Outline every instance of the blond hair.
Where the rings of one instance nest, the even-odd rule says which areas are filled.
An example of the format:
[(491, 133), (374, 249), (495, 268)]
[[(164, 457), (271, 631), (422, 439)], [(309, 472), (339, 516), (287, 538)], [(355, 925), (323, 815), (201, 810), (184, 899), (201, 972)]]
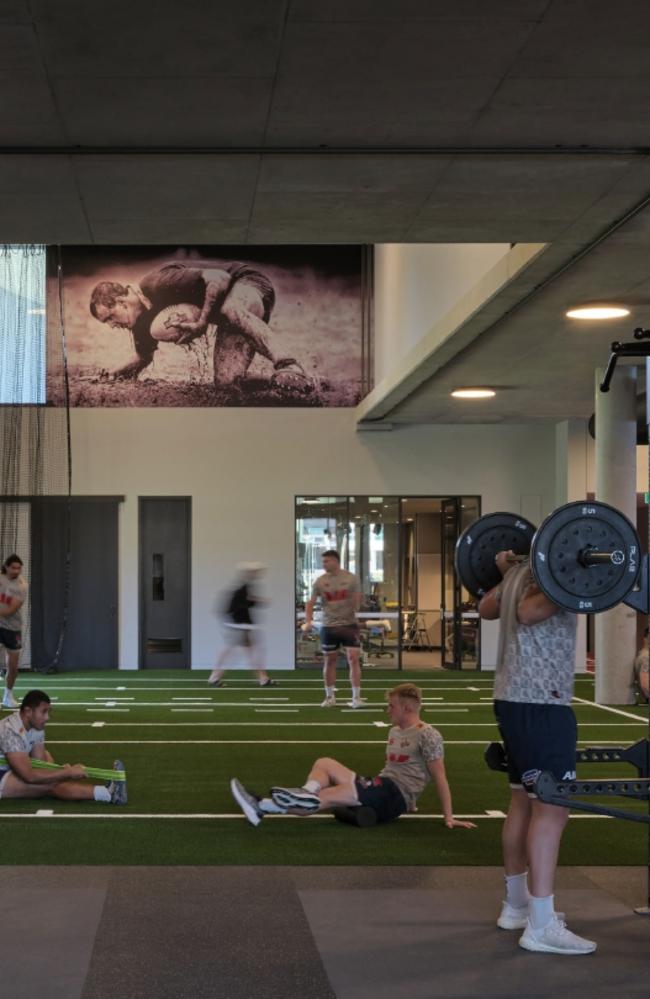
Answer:
[(409, 682), (405, 682), (398, 685), (385, 693), (387, 701), (392, 697), (396, 697), (401, 701), (416, 702), (418, 709), (422, 704), (422, 690), (414, 684)]

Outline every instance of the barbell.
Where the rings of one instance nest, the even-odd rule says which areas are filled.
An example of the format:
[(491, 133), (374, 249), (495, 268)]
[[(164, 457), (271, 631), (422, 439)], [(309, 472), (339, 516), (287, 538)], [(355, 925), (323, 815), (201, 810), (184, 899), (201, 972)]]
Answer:
[(478, 600), (502, 579), (494, 559), (500, 551), (512, 551), (519, 562), (528, 559), (532, 576), (542, 592), (555, 604), (569, 611), (580, 613), (599, 613), (625, 601), (638, 610), (644, 610), (648, 594), (643, 590), (643, 602), (633, 596), (641, 566), (639, 538), (636, 529), (624, 514), (610, 505), (596, 501), (579, 501), (564, 505), (548, 516), (537, 530), (527, 519), (510, 513), (493, 513), (481, 517), (466, 528), (457, 541), (455, 555), (456, 571), (464, 587)]

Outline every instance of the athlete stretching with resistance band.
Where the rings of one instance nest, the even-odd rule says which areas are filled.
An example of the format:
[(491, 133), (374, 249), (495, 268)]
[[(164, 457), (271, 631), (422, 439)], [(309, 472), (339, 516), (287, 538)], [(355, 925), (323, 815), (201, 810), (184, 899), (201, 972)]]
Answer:
[[(26, 799), (50, 796), (65, 800), (91, 800), (119, 805), (127, 803), (127, 790), (123, 763), (115, 761), (113, 771), (104, 771), (79, 764), (57, 766), (45, 746), (45, 728), (49, 720), (50, 698), (43, 691), (31, 690), (23, 698), (19, 711), (4, 718), (0, 723), (0, 799)], [(106, 784), (91, 784), (87, 778), (106, 779)]]

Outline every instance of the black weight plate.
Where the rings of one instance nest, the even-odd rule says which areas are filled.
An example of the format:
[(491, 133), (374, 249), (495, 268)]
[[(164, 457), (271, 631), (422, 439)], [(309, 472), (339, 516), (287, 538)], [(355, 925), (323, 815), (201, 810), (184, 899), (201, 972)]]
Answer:
[[(639, 539), (635, 528), (626, 516), (614, 507), (601, 502), (578, 501), (563, 506), (547, 517), (534, 537), (531, 550), (531, 569), (540, 588), (552, 602), (567, 610), (580, 613), (596, 613), (604, 611), (622, 602), (634, 587), (638, 576), (640, 561)], [(580, 560), (581, 553), (591, 549), (611, 553), (612, 561), (585, 566)]]
[(498, 512), (481, 517), (466, 528), (457, 541), (455, 552), (455, 564), (456, 572), (464, 587), (475, 597), (480, 599), (483, 595), (499, 583), (502, 577), (495, 564), (495, 556), (501, 551), (511, 550), (520, 555), (528, 555), (535, 530), (534, 525), (522, 517), (506, 512)]

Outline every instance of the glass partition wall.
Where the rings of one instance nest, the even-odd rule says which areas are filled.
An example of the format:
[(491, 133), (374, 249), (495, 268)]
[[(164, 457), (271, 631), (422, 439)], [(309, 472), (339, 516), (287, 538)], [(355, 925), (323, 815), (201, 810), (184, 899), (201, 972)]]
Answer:
[[(355, 574), (361, 582), (362, 602), (358, 616), (361, 629), (363, 662), (366, 667), (422, 669), (480, 669), (478, 618), (476, 608), (454, 575), (453, 553), (457, 537), (462, 529), (480, 514), (480, 500), (476, 497), (305, 496), (296, 498), (296, 666), (315, 667), (322, 663), (318, 630), (306, 636), (300, 629), (314, 580), (322, 573), (321, 556), (325, 550), (334, 549), (340, 553), (342, 567)], [(318, 606), (314, 622), (319, 623)]]

